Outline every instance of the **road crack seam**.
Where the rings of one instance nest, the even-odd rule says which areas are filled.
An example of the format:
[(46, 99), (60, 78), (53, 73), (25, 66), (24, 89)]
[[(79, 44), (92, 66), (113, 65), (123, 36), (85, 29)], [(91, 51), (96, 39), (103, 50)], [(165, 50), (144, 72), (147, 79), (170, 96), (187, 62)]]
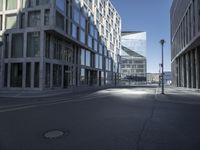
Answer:
[(148, 124), (152, 119), (154, 115), (156, 108), (157, 94), (157, 89), (155, 93), (155, 98), (154, 103), (152, 107), (152, 109), (149, 117), (144, 121), (141, 131), (138, 136), (138, 141), (137, 139), (136, 146), (137, 150), (141, 150), (141, 145), (143, 137), (145, 133), (146, 128), (147, 130)]

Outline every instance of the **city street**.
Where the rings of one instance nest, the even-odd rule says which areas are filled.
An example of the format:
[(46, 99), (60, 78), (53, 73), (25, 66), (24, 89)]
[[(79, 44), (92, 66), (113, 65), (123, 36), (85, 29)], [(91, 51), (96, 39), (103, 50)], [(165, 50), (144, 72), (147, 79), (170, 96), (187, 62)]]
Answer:
[(186, 90), (182, 88), (176, 88), (168, 87), (166, 90), (166, 95), (160, 95), (160, 89), (152, 86), (140, 87), (136, 87), (112, 88), (93, 92), (85, 94), (81, 94), (66, 96), (56, 96), (48, 98), (26, 98), (22, 100), (17, 104), (14, 98), (0, 98), (0, 150), (89, 150), (200, 150), (200, 94), (198, 91)]

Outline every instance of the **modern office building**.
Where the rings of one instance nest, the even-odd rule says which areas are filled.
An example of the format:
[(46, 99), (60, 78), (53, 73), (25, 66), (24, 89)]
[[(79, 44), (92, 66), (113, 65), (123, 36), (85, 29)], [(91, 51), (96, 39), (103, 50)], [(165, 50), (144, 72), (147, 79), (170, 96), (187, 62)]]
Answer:
[(0, 39), (3, 44), (0, 48), (1, 52), (0, 69), (0, 88), (9, 89), (23, 89), (40, 90), (66, 88), (80, 86), (99, 86), (116, 84), (119, 76), (119, 56), (121, 44), (121, 18), (109, 0), (0, 0)]
[(200, 1), (198, 0), (174, 0), (171, 9), (171, 45), (172, 63), (172, 67), (173, 83), (175, 86), (191, 88), (200, 88), (200, 12)]
[(127, 77), (132, 79), (134, 81), (146, 81), (147, 70), (146, 49), (146, 32), (137, 32), (133, 31), (131, 32), (122, 32), (122, 41), (121, 60), (121, 67), (122, 79), (127, 78)]

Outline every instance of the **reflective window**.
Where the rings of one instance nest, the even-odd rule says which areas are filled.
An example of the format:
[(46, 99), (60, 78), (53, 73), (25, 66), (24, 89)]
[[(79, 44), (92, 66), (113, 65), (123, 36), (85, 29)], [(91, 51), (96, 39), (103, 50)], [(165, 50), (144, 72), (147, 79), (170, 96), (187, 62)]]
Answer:
[(36, 0), (36, 5), (42, 5), (50, 3), (50, 0)]
[(73, 10), (73, 20), (77, 23), (79, 24), (79, 18), (80, 14), (78, 10), (75, 8)]
[(103, 57), (101, 56), (99, 56), (99, 69), (103, 69)]
[(59, 65), (54, 64), (53, 67), (53, 86), (56, 87), (61, 87), (61, 85), (62, 79), (61, 81), (62, 77), (62, 67)]
[(3, 50), (5, 50), (4, 54), (4, 58), (8, 58), (8, 54), (9, 46), (9, 35), (7, 34), (5, 34), (5, 49)]
[(99, 53), (102, 54), (103, 53), (103, 49), (102, 44), (99, 44)]
[(12, 63), (11, 66), (11, 71), (10, 82), (10, 86), (13, 87), (22, 87), (22, 72), (23, 66), (22, 68), (22, 63)]
[(81, 49), (81, 65), (85, 65), (85, 50), (83, 49)]
[(81, 71), (80, 84), (83, 85), (85, 84), (85, 69), (82, 68)]
[(31, 63), (27, 63), (26, 66), (26, 87), (29, 87), (30, 89), (31, 85)]
[[(17, 7), (17, 0), (6, 0), (6, 10), (16, 9)], [(1, 1), (2, 1), (3, 0), (1, 0)]]
[(23, 57), (23, 47), (24, 39), (23, 34), (13, 34), (12, 37), (12, 46), (11, 53), (11, 57), (16, 58)]
[(91, 65), (91, 55), (90, 51), (87, 51), (86, 49), (86, 66), (90, 67)]
[(40, 11), (31, 11), (33, 12), (29, 12), (28, 15), (28, 26), (31, 27), (36, 27), (41, 25)]
[(16, 28), (17, 21), (17, 17), (14, 13), (14, 15), (7, 15), (6, 18), (6, 29)]
[(3, 0), (0, 0), (0, 11), (4, 10), (3, 9)]
[(88, 35), (88, 47), (92, 48), (92, 37)]
[(96, 28), (94, 31), (94, 37), (97, 41), (98, 39), (98, 32)]
[(95, 56), (95, 68), (99, 68), (99, 55), (97, 53)]
[(81, 26), (84, 30), (86, 26), (86, 20), (84, 16), (82, 14), (81, 16)]
[(60, 10), (64, 11), (65, 1), (66, 0), (56, 0), (56, 5)]
[(50, 86), (50, 72), (51, 74), (50, 69), (50, 64), (48, 63), (46, 63), (46, 68), (45, 81), (46, 88), (49, 88)]
[(97, 51), (98, 49), (98, 44), (96, 40), (94, 40), (94, 50)]
[(8, 64), (6, 63), (4, 67), (4, 87), (7, 87), (8, 83), (7, 80), (8, 82)]
[(89, 31), (90, 35), (92, 35), (93, 37), (94, 33), (94, 28), (93, 24), (90, 24), (90, 28)]
[(34, 74), (34, 86), (35, 88), (39, 88), (39, 79), (40, 71), (40, 67), (39, 63), (35, 63)]
[(72, 29), (71, 33), (72, 37), (76, 39), (77, 39), (77, 26), (76, 25), (72, 23), (72, 27), (71, 31)]
[(23, 5), (24, 9), (26, 7), (34, 7), (34, 0), (23, 0)]
[(20, 28), (24, 28), (25, 26), (25, 13), (21, 13), (20, 16)]
[(52, 58), (60, 60), (62, 59), (62, 41), (58, 39), (54, 39), (54, 57)]
[(80, 41), (85, 44), (85, 32), (82, 30), (80, 30)]
[(45, 9), (44, 18), (44, 25), (49, 25), (49, 20), (50, 10), (48, 8), (46, 11)]
[(0, 32), (2, 29), (2, 15), (0, 15)]
[(46, 37), (45, 41), (46, 39), (45, 44), (45, 54), (46, 58), (50, 58), (50, 44), (51, 38), (50, 34), (46, 33)]
[(56, 25), (59, 29), (64, 30), (64, 16), (58, 12), (56, 12)]
[(30, 32), (32, 33), (28, 33), (27, 38), (27, 57), (39, 57), (40, 55), (40, 32)]

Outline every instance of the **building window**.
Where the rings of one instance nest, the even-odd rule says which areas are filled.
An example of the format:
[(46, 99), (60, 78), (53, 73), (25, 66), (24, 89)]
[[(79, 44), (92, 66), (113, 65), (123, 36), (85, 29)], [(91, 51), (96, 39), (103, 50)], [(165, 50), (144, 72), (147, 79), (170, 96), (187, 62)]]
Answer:
[(4, 10), (3, 9), (3, 0), (0, 0), (0, 11)]
[(13, 34), (12, 37), (12, 42), (11, 57), (14, 58), (18, 58), (23, 57), (23, 47), (24, 39), (23, 34)]
[(99, 55), (97, 54), (95, 54), (95, 68), (97, 68), (98, 70), (99, 66)]
[(85, 16), (81, 15), (81, 24), (80, 22), (81, 27), (85, 30), (86, 26), (86, 20)]
[(61, 81), (62, 77), (62, 67), (59, 65), (55, 65), (54, 63), (53, 68), (53, 86), (56, 87), (61, 87), (61, 85), (62, 79)]
[(80, 30), (80, 41), (85, 44), (85, 32), (82, 30)]
[(2, 15), (0, 15), (0, 32), (2, 29)]
[(91, 52), (86, 50), (86, 66), (90, 67), (91, 65)]
[(35, 63), (34, 72), (34, 88), (39, 88), (39, 77), (40, 71), (40, 67), (39, 63)]
[(46, 37), (45, 50), (45, 54), (46, 58), (50, 58), (50, 41), (51, 37), (50, 34), (46, 33)]
[(94, 50), (97, 51), (98, 49), (98, 44), (96, 40), (94, 40)]
[(51, 67), (50, 69), (50, 64), (48, 63), (46, 63), (46, 69), (45, 82), (46, 88), (50, 88), (50, 74), (51, 72), (50, 71)]
[(99, 53), (102, 54), (103, 52), (103, 48), (101, 44), (99, 46)]
[(11, 66), (11, 71), (10, 82), (11, 80), (10, 86), (13, 87), (22, 87), (22, 63), (12, 63)]
[(82, 68), (81, 71), (80, 84), (83, 85), (85, 84), (85, 69)]
[(26, 87), (29, 88), (31, 87), (31, 63), (27, 63), (26, 66)]
[(92, 48), (92, 37), (88, 35), (88, 47)]
[(56, 25), (59, 29), (64, 30), (64, 16), (62, 15), (58, 12), (56, 12)]
[(50, 0), (36, 0), (36, 5), (44, 5), (50, 3)]
[(83, 49), (81, 49), (81, 65), (85, 65), (85, 50)]
[(76, 25), (72, 23), (71, 32), (71, 34), (73, 38), (77, 39), (77, 26)]
[(54, 46), (54, 59), (62, 60), (62, 41), (58, 39), (55, 39)]
[(24, 28), (25, 26), (25, 13), (21, 13), (21, 14), (20, 18), (21, 16), (20, 21), (20, 28)]
[(47, 25), (45, 26), (49, 25), (49, 20), (50, 10), (48, 8), (46, 11), (45, 9), (44, 20), (44, 25)]
[(74, 7), (73, 14), (73, 19), (78, 25), (79, 23), (79, 19), (80, 15), (79, 11), (75, 8)]
[(56, 0), (56, 5), (60, 10), (64, 11), (65, 1), (66, 0)]
[(25, 7), (29, 7), (27, 8), (31, 7), (34, 7), (34, 0), (23, 0), (23, 6)]
[(17, 17), (14, 13), (14, 15), (7, 15), (6, 18), (6, 29), (16, 28), (17, 21)]
[(99, 69), (103, 69), (103, 57), (101, 55), (99, 58)]
[(8, 54), (9, 46), (9, 35), (7, 33), (5, 36), (5, 47), (4, 51), (5, 49), (4, 54), (4, 58), (8, 58)]
[(90, 23), (89, 30), (90, 35), (92, 35), (93, 37), (94, 33), (94, 26), (95, 25), (91, 24)]
[[(16, 9), (17, 7), (17, 0), (6, 0), (6, 10)], [(2, 1), (3, 0), (1, 0), (1, 1)]]
[(36, 27), (41, 25), (41, 17), (40, 19), (41, 15), (40, 17), (40, 11), (31, 11), (33, 12), (29, 12), (28, 15), (28, 26), (31, 27)]
[(27, 57), (39, 57), (40, 55), (40, 32), (30, 32), (32, 33), (28, 33), (27, 38), (28, 39), (27, 42)]
[(4, 67), (4, 87), (7, 87), (8, 85), (8, 64), (6, 63)]

